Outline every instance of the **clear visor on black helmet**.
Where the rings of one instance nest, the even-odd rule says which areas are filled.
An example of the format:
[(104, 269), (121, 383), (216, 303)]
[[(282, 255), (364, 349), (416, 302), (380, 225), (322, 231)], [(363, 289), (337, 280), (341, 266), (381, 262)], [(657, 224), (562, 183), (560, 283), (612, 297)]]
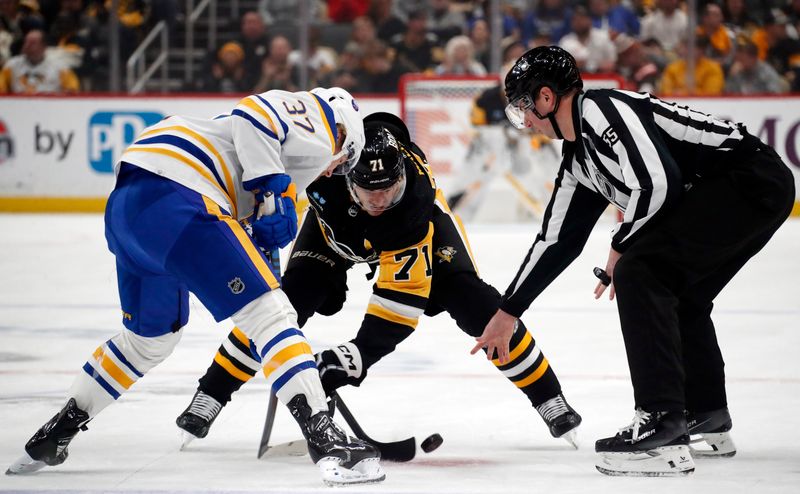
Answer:
[(347, 178), (347, 184), (352, 198), (364, 211), (376, 213), (385, 211), (395, 206), (402, 200), (406, 186), (406, 180), (405, 169), (403, 166), (400, 171), (400, 175), (392, 184), (382, 188), (366, 188), (359, 185), (352, 181), (350, 174)]
[(524, 94), (509, 103), (505, 109), (505, 113), (508, 119), (516, 129), (522, 129), (526, 128), (525, 119), (525, 114), (528, 109), (534, 109), (534, 102), (532, 96), (528, 94)]
[(346, 175), (356, 166), (358, 159), (355, 151), (356, 147), (355, 143), (351, 142), (345, 144), (340, 152), (333, 156), (332, 162), (339, 162), (332, 172), (335, 175)]

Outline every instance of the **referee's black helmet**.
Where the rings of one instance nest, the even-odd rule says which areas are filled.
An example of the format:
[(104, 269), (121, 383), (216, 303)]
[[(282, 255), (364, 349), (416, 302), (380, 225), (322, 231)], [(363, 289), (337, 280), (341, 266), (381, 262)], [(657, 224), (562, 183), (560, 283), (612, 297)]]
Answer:
[(536, 94), (541, 87), (548, 86), (558, 95), (562, 95), (573, 88), (583, 89), (583, 84), (577, 64), (573, 56), (565, 50), (557, 46), (540, 46), (530, 50), (520, 57), (506, 76), (505, 81), (505, 91), (509, 102), (513, 102), (527, 95), (532, 99), (536, 97)]

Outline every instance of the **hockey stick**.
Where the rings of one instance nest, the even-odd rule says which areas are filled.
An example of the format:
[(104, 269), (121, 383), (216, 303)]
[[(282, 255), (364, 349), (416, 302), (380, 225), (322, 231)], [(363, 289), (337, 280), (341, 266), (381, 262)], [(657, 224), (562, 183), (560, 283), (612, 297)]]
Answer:
[(416, 439), (412, 437), (403, 440), (386, 443), (380, 442), (371, 438), (365, 433), (339, 395), (334, 391), (330, 396), (344, 419), (353, 432), (357, 437), (370, 443), (380, 450), (382, 460), (397, 462), (406, 462), (411, 460), (415, 457), (416, 451)]
[[(257, 455), (258, 460), (270, 449), (269, 441), (274, 423), (278, 400), (275, 392), (270, 388), (267, 412)], [(259, 216), (274, 214), (276, 210), (276, 204), (282, 208), (283, 204), (273, 194), (269, 194), (265, 198), (259, 209)], [(264, 254), (269, 258), (271, 271), (279, 282), (281, 273), (280, 252), (278, 248), (274, 248)]]
[(269, 441), (274, 423), (278, 400), (276, 395), (271, 389), (270, 391), (267, 412), (258, 451), (257, 458), (260, 459), (270, 448)]

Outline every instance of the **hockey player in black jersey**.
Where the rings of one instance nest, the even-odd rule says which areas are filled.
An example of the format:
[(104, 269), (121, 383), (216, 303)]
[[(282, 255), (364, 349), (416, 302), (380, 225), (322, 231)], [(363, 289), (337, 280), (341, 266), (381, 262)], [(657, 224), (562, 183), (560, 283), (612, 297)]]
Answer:
[[(313, 314), (331, 315), (340, 311), (345, 301), (347, 272), (356, 263), (369, 263), (378, 274), (364, 319), (355, 338), (316, 355), (322, 383), (328, 393), (344, 385), (360, 385), (371, 366), (395, 350), (398, 344), (413, 333), (422, 314), (432, 316), (446, 310), (464, 332), (476, 338), (500, 305), (500, 293), (478, 277), (464, 230), (447, 205), (430, 172), (421, 150), (412, 142), (403, 121), (389, 114), (379, 113), (365, 117), (366, 148), (354, 170), (346, 177), (320, 178), (307, 189), (310, 204), (282, 280), (283, 288), (298, 313), (298, 322), (302, 328)], [(575, 431), (582, 419), (565, 400), (557, 377), (528, 330), (519, 322), (510, 341), (512, 350), (506, 363), (492, 362), (528, 399), (545, 421), (553, 437), (564, 437), (575, 447)], [(192, 437), (205, 437), (213, 420), (235, 392), (262, 367), (252, 356), (248, 339), (235, 327), (220, 347), (188, 408), (177, 418), (177, 425)]]
[(711, 317), (714, 299), (744, 264), (763, 247), (789, 215), (795, 198), (793, 175), (773, 149), (748, 133), (744, 126), (663, 101), (648, 94), (606, 89), (582, 91), (583, 82), (572, 55), (557, 47), (538, 47), (521, 56), (504, 81), (508, 98), (507, 116), (517, 128), (531, 128), (553, 138), (563, 139), (563, 159), (539, 234), (473, 352), (484, 347), (499, 354), (501, 363), (508, 358), (508, 342), (518, 317), (580, 252), (601, 213), (610, 202), (624, 214), (621, 222), (616, 226), (602, 280), (594, 290), (597, 299), (608, 289), (611, 300), (616, 296), (634, 392), (636, 411), (633, 423), (614, 436), (596, 441), (599, 471), (612, 475), (680, 475), (694, 471), (688, 436), (697, 433), (713, 448), (707, 452), (691, 451), (692, 455), (731, 456), (736, 452), (728, 432), (732, 424), (727, 407), (723, 361)]

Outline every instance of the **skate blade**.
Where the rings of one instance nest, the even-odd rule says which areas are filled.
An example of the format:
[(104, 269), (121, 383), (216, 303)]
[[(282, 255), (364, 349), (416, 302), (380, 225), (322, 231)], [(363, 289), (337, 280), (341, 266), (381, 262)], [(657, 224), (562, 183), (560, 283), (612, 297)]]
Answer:
[(46, 462), (35, 460), (26, 453), (14, 462), (6, 471), (6, 475), (21, 475), (33, 473), (47, 466)]
[(180, 439), (181, 443), (179, 449), (180, 451), (184, 451), (194, 440), (198, 439), (198, 437), (184, 430), (180, 430)]
[(577, 428), (574, 428), (561, 436), (561, 438), (567, 441), (574, 449), (579, 450), (579, 444), (577, 434)]
[(279, 444), (273, 446), (269, 446), (262, 456), (261, 458), (266, 458), (284, 456), (304, 456), (308, 454), (308, 446), (304, 438)]
[[(689, 447), (693, 457), (698, 458), (728, 458), (733, 457), (736, 453), (736, 447), (727, 431), (722, 433), (702, 433), (698, 436), (692, 436)], [(708, 446), (700, 448), (694, 447), (695, 444)]]
[(322, 472), (323, 482), (330, 487), (336, 487), (360, 484), (368, 484), (382, 482), (385, 478), (385, 474), (379, 462), (379, 458), (369, 458), (361, 461), (356, 464), (350, 469), (341, 466), (339, 459), (329, 458), (324, 458), (316, 463)]
[(624, 453), (618, 453), (608, 452), (600, 453), (596, 465), (597, 470), (606, 475), (615, 476), (641, 476), (645, 477), (678, 476), (690, 475), (695, 469), (695, 465), (687, 445), (679, 446), (665, 446), (642, 452)]

